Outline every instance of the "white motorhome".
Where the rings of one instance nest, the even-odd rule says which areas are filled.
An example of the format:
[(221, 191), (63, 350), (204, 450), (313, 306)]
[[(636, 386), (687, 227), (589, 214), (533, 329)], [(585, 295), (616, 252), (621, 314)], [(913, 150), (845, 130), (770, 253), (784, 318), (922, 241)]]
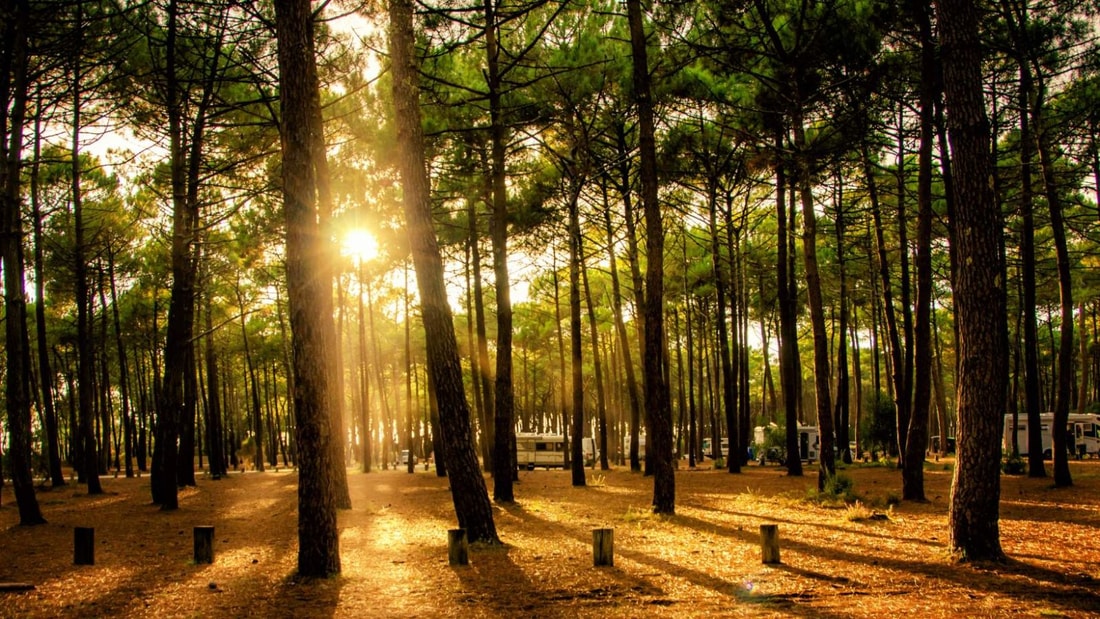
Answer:
[[(1100, 454), (1100, 415), (1069, 413), (1066, 434), (1072, 455), (1081, 457), (1092, 454)], [(1025, 413), (1018, 414), (1018, 424), (1013, 428), (1013, 415), (1005, 414), (1003, 437), (1003, 449), (1006, 454), (1011, 454), (1013, 447), (1012, 443), (1013, 431), (1015, 431), (1020, 456), (1027, 456), (1030, 452), (1030, 446), (1028, 442), (1028, 423)], [(1041, 447), (1044, 459), (1052, 456), (1052, 436), (1053, 412), (1040, 413), (1041, 435)]]
[[(565, 441), (563, 435), (558, 434), (516, 433), (516, 451), (518, 467), (532, 470), (539, 467), (546, 468), (564, 468), (565, 456)], [(582, 450), (585, 466), (593, 466), (597, 455), (594, 438), (582, 438)]]
[[(817, 460), (820, 447), (819, 427), (798, 424), (798, 441), (801, 460), (809, 463)], [(769, 460), (777, 461), (782, 465), (785, 461), (785, 457), (781, 452), (771, 453), (766, 452), (763, 448), (766, 442), (764, 433), (768, 430), (773, 430), (779, 427), (773, 423), (766, 427), (757, 425), (754, 429), (755, 458), (763, 465)]]

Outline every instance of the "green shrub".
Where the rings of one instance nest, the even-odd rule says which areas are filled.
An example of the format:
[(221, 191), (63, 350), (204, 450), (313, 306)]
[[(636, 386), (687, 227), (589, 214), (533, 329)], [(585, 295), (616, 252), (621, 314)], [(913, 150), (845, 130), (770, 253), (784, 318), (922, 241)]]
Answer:
[(1002, 461), (1002, 470), (1005, 474), (1012, 475), (1020, 475), (1024, 474), (1026, 467), (1024, 460), (1019, 455), (1010, 455)]

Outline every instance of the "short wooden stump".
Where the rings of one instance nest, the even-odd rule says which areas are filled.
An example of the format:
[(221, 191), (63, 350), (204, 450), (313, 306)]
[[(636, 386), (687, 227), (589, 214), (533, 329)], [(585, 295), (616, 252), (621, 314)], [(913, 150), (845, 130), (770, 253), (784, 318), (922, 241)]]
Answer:
[(212, 564), (214, 559), (214, 536), (215, 528), (212, 526), (196, 526), (194, 529), (194, 541), (193, 545), (194, 553), (194, 562), (197, 564)]
[(458, 529), (452, 529), (448, 531), (448, 540), (449, 562), (450, 566), (463, 566), (468, 565), (469, 561), (468, 556), (468, 545), (467, 532), (463, 527)]
[(76, 527), (74, 530), (74, 565), (94, 565), (95, 544), (94, 537), (94, 528), (86, 527)]
[(601, 528), (599, 529), (593, 529), (593, 562), (594, 566), (613, 566), (614, 562), (613, 558), (614, 552), (613, 533), (613, 529), (609, 528)]
[(779, 542), (778, 525), (774, 524), (762, 524), (760, 528), (762, 563), (767, 564), (780, 564), (780, 551)]

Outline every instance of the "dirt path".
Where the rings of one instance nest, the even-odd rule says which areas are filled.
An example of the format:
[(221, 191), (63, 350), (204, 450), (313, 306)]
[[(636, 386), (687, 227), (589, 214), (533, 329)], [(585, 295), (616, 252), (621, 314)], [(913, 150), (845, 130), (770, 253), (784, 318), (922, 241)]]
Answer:
[[(354, 509), (340, 513), (342, 576), (317, 582), (296, 582), (296, 474), (285, 472), (235, 474), (218, 482), (200, 478), (199, 487), (182, 491), (179, 512), (163, 513), (149, 503), (148, 479), (104, 479), (105, 496), (89, 497), (73, 485), (39, 494), (49, 525), (19, 528), (10, 486), (5, 487), (0, 518), (0, 582), (30, 582), (37, 588), (26, 593), (0, 593), (0, 617), (174, 616), (422, 617), (730, 616), (880, 617), (918, 612), (925, 616), (1093, 616), (1100, 611), (1100, 461), (1073, 464), (1075, 488), (1055, 491), (1047, 481), (1005, 477), (1002, 486), (1002, 544), (1013, 560), (1003, 566), (955, 566), (948, 561), (946, 515), (950, 471), (931, 463), (926, 478), (930, 503), (886, 507), (899, 494), (900, 474), (888, 468), (861, 468), (845, 471), (870, 509), (864, 512), (818, 505), (805, 498), (815, 478), (788, 478), (777, 468), (752, 466), (736, 476), (713, 470), (680, 471), (677, 476), (677, 516), (659, 519), (648, 512), (652, 480), (621, 470), (589, 473), (589, 488), (571, 488), (569, 473), (549, 471), (522, 472), (515, 506), (493, 508), (504, 547), (473, 547), (469, 567), (453, 568), (447, 564), (446, 530), (455, 526), (447, 483), (430, 472), (348, 473)], [(614, 527), (615, 567), (592, 568), (592, 528)], [(96, 565), (72, 566), (73, 527), (95, 527)], [(778, 523), (783, 564), (768, 567), (760, 563), (759, 524)], [(192, 564), (192, 526), (215, 526), (215, 564)], [(865, 519), (874, 510), (886, 519)]]

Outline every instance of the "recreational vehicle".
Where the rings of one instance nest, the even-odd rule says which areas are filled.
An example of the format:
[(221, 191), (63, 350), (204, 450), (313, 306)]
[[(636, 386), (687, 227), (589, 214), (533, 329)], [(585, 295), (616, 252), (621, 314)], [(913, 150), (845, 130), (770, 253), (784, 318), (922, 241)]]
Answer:
[[(1066, 429), (1067, 444), (1070, 446), (1071, 454), (1080, 457), (1100, 453), (1100, 415), (1069, 413)], [(1007, 413), (1004, 420), (1003, 449), (1006, 454), (1011, 454), (1013, 449), (1012, 438), (1015, 430), (1019, 455), (1026, 456), (1030, 451), (1028, 440), (1028, 422), (1025, 414), (1018, 414), (1018, 423), (1013, 429), (1013, 416)], [(1040, 413), (1042, 451), (1044, 459), (1052, 456), (1052, 434), (1053, 412)]]
[[(532, 470), (538, 467), (547, 468), (564, 468), (565, 458), (565, 441), (563, 436), (559, 434), (517, 433), (516, 438), (517, 467)], [(585, 466), (593, 466), (597, 455), (594, 438), (581, 438)]]
[[(785, 463), (786, 459), (785, 451), (782, 446), (773, 445), (769, 448), (765, 448), (768, 444), (766, 433), (778, 431), (779, 427), (775, 424), (770, 424), (766, 427), (758, 426), (754, 428), (755, 458), (762, 466), (769, 461), (774, 461), (781, 465)], [(801, 460), (805, 462), (813, 462), (818, 459), (818, 453), (820, 446), (818, 426), (806, 426), (799, 424), (798, 429), (798, 440)]]

